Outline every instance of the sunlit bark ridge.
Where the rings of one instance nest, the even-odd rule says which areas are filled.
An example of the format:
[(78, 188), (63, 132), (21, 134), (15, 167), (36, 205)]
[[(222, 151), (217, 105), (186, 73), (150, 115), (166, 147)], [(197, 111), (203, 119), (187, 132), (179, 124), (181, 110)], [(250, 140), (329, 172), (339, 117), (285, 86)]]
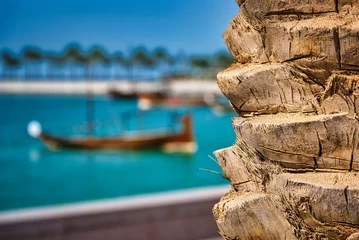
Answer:
[(359, 239), (359, 125), (359, 75), (359, 0), (236, 0), (240, 7), (240, 13), (234, 17), (223, 36), (228, 48), (238, 62), (226, 70), (218, 74), (218, 85), (239, 116), (232, 121), (237, 140), (234, 146), (216, 151), (216, 156), (225, 176), (230, 180), (233, 189), (212, 209), (221, 235), (227, 240), (242, 239)]

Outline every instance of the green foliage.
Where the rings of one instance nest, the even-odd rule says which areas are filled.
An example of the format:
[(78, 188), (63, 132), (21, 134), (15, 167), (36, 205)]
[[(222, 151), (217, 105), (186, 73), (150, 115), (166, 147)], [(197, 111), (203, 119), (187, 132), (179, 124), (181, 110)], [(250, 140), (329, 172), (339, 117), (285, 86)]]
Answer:
[(44, 55), (44, 59), (45, 59), (52, 64), (56, 65), (60, 65), (65, 64), (66, 60), (64, 56), (53, 53), (47, 53), (45, 54)]
[[(84, 52), (79, 44), (73, 43), (66, 46), (62, 53), (54, 53), (42, 52), (40, 48), (26, 46), (23, 50), (20, 58), (8, 51), (4, 51), (2, 55), (2, 60), (4, 65), (9, 68), (19, 66), (23, 62), (29, 64), (45, 60), (52, 65), (62, 65), (69, 64), (72, 70), (76, 69), (70, 64), (80, 64), (85, 68), (86, 72), (90, 73), (93, 65), (98, 64), (106, 64), (117, 63), (132, 72), (134, 65), (145, 68), (157, 67), (162, 72), (161, 76), (170, 76), (174, 77), (174, 75), (182, 76), (213, 77), (219, 70), (227, 67), (235, 61), (229, 53), (224, 51), (211, 56), (196, 56), (189, 58), (185, 55), (179, 55), (172, 57), (165, 47), (158, 47), (151, 51), (142, 46), (134, 49), (131, 54), (125, 55), (119, 51), (109, 55), (104, 48), (100, 46), (93, 47), (88, 52)], [(168, 67), (175, 64), (177, 65), (170, 68)], [(164, 64), (168, 66), (163, 67)]]
[(195, 67), (202, 69), (205, 69), (210, 67), (210, 63), (208, 59), (204, 57), (192, 57), (191, 60), (191, 64), (194, 68)]
[(174, 63), (174, 59), (172, 58), (164, 47), (160, 47), (155, 49), (153, 54), (152, 57), (155, 62), (159, 62), (162, 61), (172, 65)]
[(114, 62), (120, 64), (125, 67), (128, 68), (132, 67), (133, 66), (133, 62), (131, 58), (126, 58), (123, 54), (122, 52), (115, 52), (112, 57), (109, 58), (111, 62)]
[(92, 64), (93, 63), (99, 63), (108, 64), (110, 63), (110, 59), (105, 52), (101, 47), (94, 47), (90, 52), (87, 57), (89, 62)]
[(151, 66), (155, 65), (155, 61), (154, 60), (148, 53), (147, 49), (144, 47), (140, 47), (136, 49), (135, 49), (132, 55), (132, 59), (131, 57), (133, 63), (147, 67), (151, 67)]
[(127, 61), (126, 60), (123, 54), (121, 53), (123, 52), (115, 52), (112, 57), (111, 59), (113, 63), (114, 62), (119, 64), (123, 64)]
[(87, 55), (83, 54), (81, 54), (76, 57), (76, 62), (85, 66), (87, 66), (91, 64), (91, 60), (90, 59)]
[(80, 46), (76, 44), (71, 44), (66, 47), (68, 48), (65, 48), (65, 51), (63, 55), (66, 62), (79, 62), (80, 58), (84, 56), (83, 55)]
[(43, 58), (43, 54), (41, 50), (37, 48), (33, 47), (25, 47), (23, 51), (23, 59), (26, 61), (30, 62), (34, 62), (41, 61)]
[(8, 51), (4, 51), (2, 54), (2, 60), (5, 65), (9, 68), (13, 68), (19, 66), (21, 63), (20, 59), (15, 56), (9, 52)]

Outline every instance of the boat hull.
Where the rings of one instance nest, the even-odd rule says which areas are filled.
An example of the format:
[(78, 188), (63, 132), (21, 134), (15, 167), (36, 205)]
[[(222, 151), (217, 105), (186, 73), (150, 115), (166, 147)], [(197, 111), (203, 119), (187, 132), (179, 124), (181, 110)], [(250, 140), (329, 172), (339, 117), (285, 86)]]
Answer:
[(176, 141), (179, 135), (167, 136), (163, 136), (144, 138), (131, 139), (111, 138), (93, 138), (93, 137), (77, 139), (69, 139), (61, 138), (53, 136), (46, 134), (41, 134), (40, 139), (47, 145), (52, 148), (61, 149), (61, 148), (84, 149), (94, 149), (92, 150), (101, 149), (115, 149), (122, 150), (126, 149), (131, 150), (160, 148), (166, 144), (172, 143), (175, 144), (186, 143), (182, 141)]
[(96, 137), (76, 138), (69, 138), (57, 137), (49, 134), (43, 133), (40, 134), (39, 139), (43, 141), (48, 147), (56, 149), (73, 149), (96, 150), (133, 150), (156, 149), (161, 149), (170, 152), (185, 152), (189, 153), (198, 150), (193, 146), (196, 144), (193, 136), (192, 125), (192, 119), (190, 115), (187, 115), (182, 118), (182, 131), (178, 133), (164, 134), (130, 137), (124, 137), (100, 138)]

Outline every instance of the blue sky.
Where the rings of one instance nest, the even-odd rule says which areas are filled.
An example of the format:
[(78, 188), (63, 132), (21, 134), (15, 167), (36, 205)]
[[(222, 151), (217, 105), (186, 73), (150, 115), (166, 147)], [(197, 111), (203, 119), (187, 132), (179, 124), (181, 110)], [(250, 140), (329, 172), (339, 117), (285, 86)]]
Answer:
[(82, 45), (85, 50), (94, 45), (101, 45), (111, 52), (117, 50), (128, 51), (139, 45), (144, 45), (151, 49), (157, 46), (165, 46), (172, 54), (182, 51), (193, 54), (209, 54), (226, 48), (221, 36), (223, 32), (228, 25), (230, 20), (239, 10), (235, 0), (55, 0), (0, 0), (0, 48), (8, 48), (18, 52), (25, 45), (37, 46), (47, 50), (61, 51), (67, 43), (76, 42)]

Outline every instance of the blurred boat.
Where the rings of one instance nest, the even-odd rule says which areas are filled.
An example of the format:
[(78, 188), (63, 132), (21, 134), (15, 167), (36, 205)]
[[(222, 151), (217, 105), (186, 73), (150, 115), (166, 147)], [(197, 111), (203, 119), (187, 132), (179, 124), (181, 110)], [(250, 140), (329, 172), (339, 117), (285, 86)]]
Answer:
[(111, 99), (134, 99), (138, 98), (138, 93), (134, 91), (122, 91), (117, 89), (111, 88), (113, 89), (109, 89), (107, 94), (108, 94)]
[(131, 99), (136, 99), (140, 97), (141, 95), (146, 94), (161, 94), (168, 91), (168, 87), (167, 83), (163, 82), (154, 83), (150, 82), (133, 82), (123, 81), (121, 82), (115, 83), (109, 86), (107, 93), (110, 98), (114, 100)]
[(139, 96), (138, 101), (138, 105), (139, 109), (146, 110), (151, 109), (151, 108), (160, 106), (163, 107), (187, 107), (206, 106), (206, 103), (201, 95), (193, 96), (180, 96), (172, 95), (174, 96), (169, 96), (165, 93), (160, 93), (158, 94), (144, 94)]
[(42, 141), (50, 148), (61, 149), (66, 148), (73, 149), (106, 150), (133, 150), (156, 149), (160, 149), (169, 153), (187, 153), (191, 154), (196, 152), (197, 146), (193, 135), (192, 122), (192, 116), (188, 114), (182, 117), (181, 120), (182, 129), (178, 132), (172, 132), (152, 134), (147, 134), (141, 130), (136, 135), (117, 137), (94, 137), (92, 136), (79, 138), (71, 137), (62, 137), (54, 136), (50, 134), (42, 132), (40, 123), (35, 121), (30, 122), (28, 126), (28, 131), (29, 135)]

